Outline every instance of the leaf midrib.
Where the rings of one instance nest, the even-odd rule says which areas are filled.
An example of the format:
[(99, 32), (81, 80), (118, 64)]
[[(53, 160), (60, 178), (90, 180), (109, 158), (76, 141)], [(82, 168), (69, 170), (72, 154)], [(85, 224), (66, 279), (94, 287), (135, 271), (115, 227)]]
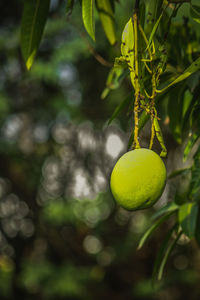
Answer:
[(40, 0), (37, 0), (36, 5), (36, 7), (35, 12), (33, 16), (32, 29), (31, 27), (30, 41), (28, 51), (28, 57), (30, 56), (31, 48), (32, 48), (33, 34), (35, 26), (37, 13), (38, 12)]

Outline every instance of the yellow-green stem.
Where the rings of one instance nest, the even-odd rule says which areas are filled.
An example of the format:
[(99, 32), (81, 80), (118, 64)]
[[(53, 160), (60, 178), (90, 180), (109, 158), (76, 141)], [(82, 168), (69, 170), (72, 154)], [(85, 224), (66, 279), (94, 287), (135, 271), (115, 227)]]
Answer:
[(133, 17), (134, 37), (134, 62), (135, 62), (133, 67), (134, 69), (134, 75), (135, 89), (135, 95), (134, 114), (134, 121), (135, 125), (134, 130), (134, 146), (136, 149), (141, 147), (140, 146), (140, 145), (138, 137), (139, 133), (139, 114), (140, 94), (139, 75), (138, 50), (138, 27), (137, 10), (135, 10)]

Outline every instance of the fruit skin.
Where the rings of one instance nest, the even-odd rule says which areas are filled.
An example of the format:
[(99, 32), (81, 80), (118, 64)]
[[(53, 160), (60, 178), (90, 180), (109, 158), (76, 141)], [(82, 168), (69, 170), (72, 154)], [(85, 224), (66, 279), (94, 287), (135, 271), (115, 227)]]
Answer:
[(113, 169), (111, 176), (110, 185), (112, 193), (116, 201), (123, 207), (129, 210), (134, 210), (147, 208), (152, 206), (160, 197), (164, 189), (166, 181), (166, 169), (164, 164), (161, 158), (153, 151), (145, 148), (141, 148), (130, 151), (126, 153), (118, 160)]

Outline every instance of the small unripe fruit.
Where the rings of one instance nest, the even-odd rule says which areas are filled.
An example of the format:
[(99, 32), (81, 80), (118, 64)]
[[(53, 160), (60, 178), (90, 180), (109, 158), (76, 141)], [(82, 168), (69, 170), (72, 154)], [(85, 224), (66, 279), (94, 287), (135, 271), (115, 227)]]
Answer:
[(111, 179), (110, 184), (112, 193), (116, 201), (123, 207), (129, 210), (134, 210), (147, 208), (152, 206), (160, 197), (164, 189), (166, 181), (166, 169), (164, 164), (160, 156), (153, 151), (145, 148), (141, 148), (130, 151), (124, 154), (117, 162), (114, 167), (111, 175)]

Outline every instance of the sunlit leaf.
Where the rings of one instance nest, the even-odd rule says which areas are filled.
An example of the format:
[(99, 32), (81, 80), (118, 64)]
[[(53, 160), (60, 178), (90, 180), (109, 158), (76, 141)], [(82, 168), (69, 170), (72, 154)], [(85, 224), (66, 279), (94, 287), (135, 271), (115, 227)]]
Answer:
[(92, 39), (95, 40), (95, 30), (94, 13), (94, 0), (82, 0), (82, 17), (85, 28)]
[(128, 22), (127, 22), (125, 26), (122, 34), (121, 45), (121, 52), (124, 57), (131, 56), (129, 55), (134, 56), (133, 54), (134, 44), (134, 33), (133, 24), (133, 20), (131, 17)]
[(163, 136), (162, 131), (161, 129), (157, 118), (154, 118), (153, 122), (155, 129), (157, 139), (159, 142), (161, 147), (161, 151), (160, 156), (162, 157), (166, 157), (167, 155), (167, 149), (165, 145)]
[(30, 0), (24, 2), (24, 6), (21, 25), (21, 47), (24, 60), (26, 64), (27, 69), (30, 69), (32, 65), (40, 43), (47, 17), (48, 16), (50, 0)]
[(97, 3), (97, 7), (99, 14), (100, 19), (105, 33), (111, 45), (113, 45), (115, 44), (117, 40), (116, 36), (115, 27), (114, 14), (110, 0), (97, 0), (96, 3)]
[(121, 45), (121, 53), (125, 60), (126, 60), (129, 67), (131, 80), (131, 81), (134, 87), (135, 84), (134, 77), (135, 76), (133, 72), (134, 72), (133, 68), (134, 64), (134, 37), (133, 18), (131, 17), (125, 26), (122, 34)]
[(196, 228), (197, 217), (198, 211), (198, 207), (197, 203), (193, 202), (189, 203), (186, 203), (181, 206), (180, 206), (178, 214), (178, 219), (181, 226), (184, 232), (187, 236), (191, 238), (194, 237)]
[(194, 145), (200, 136), (200, 132), (199, 134), (194, 133), (190, 138), (187, 143), (184, 150), (184, 162), (188, 157), (188, 156)]

